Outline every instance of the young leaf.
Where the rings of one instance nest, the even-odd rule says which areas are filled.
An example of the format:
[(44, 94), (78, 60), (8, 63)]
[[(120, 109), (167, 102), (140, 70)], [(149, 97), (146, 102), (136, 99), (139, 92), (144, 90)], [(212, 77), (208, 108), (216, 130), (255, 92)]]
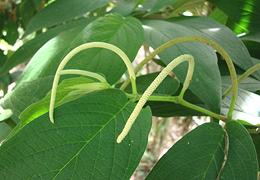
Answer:
[(0, 176), (4, 179), (26, 179), (30, 178), (55, 179), (80, 179), (84, 177), (86, 179), (129, 179), (139, 162), (146, 147), (148, 134), (151, 126), (151, 113), (148, 108), (143, 109), (130, 133), (121, 145), (116, 143), (116, 138), (122, 129), (127, 119), (134, 107), (134, 103), (128, 100), (122, 91), (110, 89), (97, 92), (90, 93), (79, 99), (63, 105), (55, 109), (55, 124), (50, 124), (47, 113), (36, 119), (24, 127), (8, 140), (1, 145), (0, 150)]
[[(109, 88), (109, 85), (106, 83), (101, 83), (95, 82), (92, 80), (88, 78), (78, 77), (80, 78), (71, 78), (63, 80), (59, 85), (57, 90), (55, 108), (73, 100), (77, 99), (86, 94), (94, 91), (101, 90)], [(21, 113), (19, 117), (22, 122), (23, 126), (24, 125), (26, 124), (49, 111), (50, 99), (50, 93), (51, 95), (50, 91), (44, 98), (37, 102), (32, 104)]]

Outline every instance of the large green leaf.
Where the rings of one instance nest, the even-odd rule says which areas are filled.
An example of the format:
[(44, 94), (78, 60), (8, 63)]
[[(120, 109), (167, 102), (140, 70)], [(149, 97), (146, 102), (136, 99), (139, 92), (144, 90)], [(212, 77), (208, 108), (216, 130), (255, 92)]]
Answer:
[(226, 130), (228, 135), (229, 143), (227, 158), (223, 171), (221, 173), (220, 179), (224, 179), (228, 180), (233, 179), (250, 180), (254, 180), (258, 179), (258, 164), (256, 152), (252, 139), (246, 129), (239, 123), (235, 121), (231, 121), (226, 124)]
[(0, 67), (0, 74), (6, 73), (7, 72), (18, 64), (23, 63), (30, 60), (32, 57), (42, 45), (44, 45), (47, 41), (56, 36), (60, 33), (67, 30), (74, 28), (75, 28), (75, 32), (76, 34), (80, 32), (89, 22), (93, 20), (94, 19), (88, 18), (81, 18), (81, 19), (67, 23), (63, 25), (58, 26), (54, 28), (50, 29), (46, 32), (36, 36), (35, 38), (27, 42), (22, 46), (13, 54), (8, 59), (4, 65)]
[(1, 145), (0, 150), (0, 174), (2, 179), (68, 179), (129, 179), (139, 162), (147, 145), (147, 140), (151, 125), (151, 113), (148, 108), (143, 109), (130, 133), (121, 144), (116, 144), (116, 138), (134, 107), (134, 103), (128, 100), (124, 93), (118, 90), (106, 90), (88, 94), (79, 99), (63, 105), (55, 109), (55, 124), (51, 124), (47, 114), (44, 115), (31, 122), (8, 140)]
[(234, 63), (240, 67), (241, 68), (245, 70), (249, 68), (254, 65), (253, 60), (252, 62), (251, 57), (246, 47), (240, 39), (229, 29), (225, 26), (215, 21), (214, 21), (207, 17), (196, 17), (192, 18), (179, 18), (172, 22), (183, 25), (194, 31), (198, 31), (200, 32), (202, 36), (209, 38), (215, 41), (219, 44), (225, 49), (232, 59)]
[[(220, 73), (218, 69), (217, 60), (216, 55), (212, 49), (206, 46), (199, 43), (184, 43), (168, 49), (159, 55), (163, 62), (167, 64), (171, 61), (178, 56), (182, 54), (190, 54), (194, 56), (195, 62), (195, 69), (192, 81), (190, 86), (190, 90), (197, 96), (204, 101), (207, 106), (212, 110), (216, 112), (220, 111), (221, 89), (221, 80)], [(154, 48), (159, 46), (168, 41), (177, 37), (195, 35), (201, 35), (201, 33), (192, 30), (182, 25), (165, 21), (159, 20), (143, 20), (145, 32), (145, 40), (148, 44)], [(173, 71), (182, 82), (185, 80), (187, 70), (187, 64), (182, 64)]]
[(218, 6), (217, 7), (223, 11), (228, 15), (230, 23), (229, 25), (234, 31), (238, 33), (252, 31), (259, 31), (260, 29), (260, 20), (259, 22), (260, 14), (260, 1), (256, 0), (229, 0), (227, 4), (227, 0), (208, 0), (213, 3)]
[[(133, 60), (138, 50), (143, 42), (143, 30), (139, 21), (131, 17), (126, 18), (119, 15), (111, 14), (98, 19), (89, 24), (87, 27), (80, 32), (70, 32), (70, 31), (63, 33), (49, 41), (35, 54), (25, 70), (21, 81), (26, 81), (54, 74), (61, 60), (69, 51), (77, 46), (87, 42), (100, 41), (110, 43), (115, 45), (122, 49), (128, 56), (132, 60)], [(96, 48), (94, 49), (86, 50), (76, 55), (67, 66), (68, 68), (81, 69), (100, 73), (105, 75), (108, 82), (113, 83), (117, 81), (122, 75), (126, 69), (125, 65), (121, 59), (114, 53), (105, 49)]]
[[(147, 179), (177, 179), (181, 180), (192, 179), (248, 179), (257, 179), (258, 164), (254, 145), (250, 136), (245, 128), (240, 123), (233, 121), (231, 121), (226, 124), (226, 133), (219, 124), (209, 123), (200, 126), (185, 136), (170, 149), (159, 161), (148, 176)], [(227, 159), (224, 160), (225, 155)]]
[[(34, 56), (26, 68), (15, 90), (7, 95), (2, 102), (5, 108), (9, 108), (13, 110), (16, 117), (27, 107), (31, 104), (38, 101), (44, 97), (50, 89), (51, 87), (53, 76), (62, 58), (73, 48), (85, 42), (102, 41), (116, 45), (126, 52), (130, 59), (133, 60), (143, 41), (143, 31), (139, 22), (133, 18), (125, 18), (118, 15), (108, 15), (108, 16), (95, 20), (79, 33), (77, 29), (72, 29), (62, 33), (45, 44)], [(68, 65), (68, 68), (88, 70), (94, 72), (98, 72), (105, 75), (108, 82), (113, 83), (117, 81), (122, 75), (125, 72), (126, 68), (123, 62), (117, 55), (110, 51), (102, 49), (90, 49), (76, 55)], [(49, 79), (44, 79), (49, 76)]]
[(224, 130), (218, 124), (212, 123), (208, 123), (200, 126), (186, 135), (171, 148), (159, 161), (155, 166), (150, 173), (147, 178), (148, 180), (165, 179), (176, 179), (180, 180), (197, 179), (216, 179), (221, 168), (224, 157), (223, 149), (225, 148), (225, 139)]
[(55, 25), (60, 24), (65, 21), (81, 16), (89, 12), (104, 6), (108, 4), (108, 0), (98, 0), (94, 1), (88, 0), (78, 0), (68, 1), (56, 0), (38, 13), (30, 20), (26, 29), (26, 34), (29, 34), (40, 29), (48, 27)]

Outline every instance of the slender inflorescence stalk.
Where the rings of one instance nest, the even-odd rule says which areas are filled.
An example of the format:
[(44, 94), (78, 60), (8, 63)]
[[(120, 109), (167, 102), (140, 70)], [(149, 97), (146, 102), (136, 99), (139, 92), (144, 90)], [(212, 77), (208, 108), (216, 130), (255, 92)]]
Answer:
[[(241, 75), (238, 77), (238, 83), (239, 83), (250, 76), (250, 75), (259, 70), (260, 70), (260, 63), (258, 64), (257, 64), (253, 66), (247, 70)], [(230, 92), (232, 88), (233, 87), (229, 87), (223, 94), (223, 98), (225, 98)]]
[(178, 98), (182, 99), (185, 92), (188, 88), (191, 81), (194, 70), (195, 63), (193, 57), (190, 55), (181, 55), (170, 62), (160, 73), (149, 86), (141, 97), (137, 104), (132, 113), (128, 119), (123, 130), (117, 139), (117, 143), (120, 143), (125, 137), (128, 133), (137, 117), (145, 104), (151, 95), (156, 89), (160, 84), (173, 69), (181, 63), (187, 61), (189, 65), (188, 68), (188, 72), (182, 89)]
[[(231, 87), (232, 94), (231, 101), (228, 113), (228, 119), (232, 119), (232, 115), (235, 105), (237, 97), (238, 91), (238, 87), (237, 76), (235, 68), (232, 60), (226, 51), (217, 43), (216, 42), (206, 38), (197, 36), (188, 36), (186, 37), (180, 37), (167, 42), (156, 49), (141, 62), (135, 69), (135, 73), (139, 72), (143, 67), (146, 64), (150, 61), (157, 55), (166, 49), (180, 43), (191, 42), (198, 42), (203, 43), (210, 46), (216, 50), (223, 58), (225, 60), (228, 67), (232, 83), (232, 89)], [(130, 80), (127, 80), (122, 84), (121, 89), (124, 89), (129, 84)]]
[(127, 68), (132, 85), (132, 90), (134, 94), (137, 94), (136, 85), (135, 78), (136, 80), (136, 78), (133, 67), (131, 63), (131, 62), (127, 56), (122, 50), (115, 46), (111, 44), (102, 42), (92, 42), (90, 43), (86, 43), (79, 46), (70, 51), (64, 58), (61, 62), (58, 67), (55, 75), (51, 92), (51, 97), (49, 111), (49, 117), (51, 122), (54, 123), (54, 116), (53, 118), (55, 104), (56, 94), (59, 81), (61, 75), (67, 74), (71, 74), (73, 73), (78, 75), (89, 76), (101, 80), (99, 81), (103, 81), (105, 80), (103, 77), (93, 73), (85, 71), (77, 70), (63, 70), (66, 65), (71, 59), (73, 56), (82, 51), (87, 49), (94, 48), (102, 48), (110, 50), (117, 54), (124, 62)]

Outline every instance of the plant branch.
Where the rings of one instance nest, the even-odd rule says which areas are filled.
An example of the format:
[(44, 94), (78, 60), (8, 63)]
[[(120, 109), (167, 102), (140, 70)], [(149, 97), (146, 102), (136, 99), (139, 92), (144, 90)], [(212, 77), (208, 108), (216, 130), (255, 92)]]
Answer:
[[(232, 94), (231, 101), (228, 113), (228, 119), (232, 119), (232, 115), (235, 105), (237, 97), (238, 91), (238, 87), (237, 76), (235, 68), (231, 58), (230, 57), (226, 51), (218, 44), (216, 42), (206, 38), (197, 36), (189, 36), (185, 37), (180, 37), (169, 41), (165, 43), (156, 49), (149, 55), (140, 63), (139, 63), (135, 69), (135, 73), (139, 72), (143, 67), (143, 66), (149, 62), (157, 55), (166, 49), (180, 43), (191, 42), (199, 42), (210, 46), (216, 50), (223, 58), (225, 60), (228, 67), (232, 83), (232, 89), (231, 87)], [(126, 88), (130, 81), (126, 80), (122, 85), (121, 87), (122, 89)]]
[(117, 143), (119, 143), (123, 140), (130, 130), (137, 117), (145, 104), (151, 95), (156, 89), (160, 84), (172, 70), (173, 69), (180, 64), (184, 62), (188, 62), (188, 72), (186, 76), (186, 78), (184, 82), (183, 87), (180, 94), (178, 98), (182, 99), (183, 96), (185, 92), (188, 88), (191, 81), (194, 69), (194, 65), (195, 66), (193, 57), (190, 55), (181, 55), (170, 62), (160, 73), (149, 86), (145, 91), (139, 100), (133, 111), (127, 121), (122, 132), (120, 134), (117, 139)]
[[(197, 111), (214, 118), (219, 119), (225, 122), (227, 118), (224, 116), (213, 112), (199, 106), (193, 104), (183, 99), (178, 97), (179, 96), (153, 96), (151, 95), (148, 99), (148, 101), (152, 101), (167, 102), (171, 102), (177, 104), (179, 104), (193, 110)], [(136, 95), (138, 96), (131, 94), (127, 94), (128, 98), (132, 98), (137, 99), (137, 100), (141, 98), (141, 95)]]

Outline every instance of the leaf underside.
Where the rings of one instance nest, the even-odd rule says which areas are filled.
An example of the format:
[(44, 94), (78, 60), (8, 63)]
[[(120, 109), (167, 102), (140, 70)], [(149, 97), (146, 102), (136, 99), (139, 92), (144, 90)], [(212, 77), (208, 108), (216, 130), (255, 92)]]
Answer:
[[(148, 176), (147, 179), (177, 179), (181, 180), (194, 179), (217, 179), (215, 178), (224, 179), (237, 179), (246, 180), (257, 179), (258, 164), (255, 149), (252, 141), (246, 129), (240, 124), (234, 121), (231, 121), (226, 124), (226, 131), (219, 125), (215, 123), (207, 123), (200, 126), (185, 136), (170, 149), (159, 161)], [(228, 157), (226, 161), (224, 161), (224, 157)]]
[(151, 126), (151, 113), (149, 108), (143, 109), (130, 133), (124, 141), (120, 144), (116, 144), (116, 138), (122, 129), (127, 119), (134, 107), (134, 103), (128, 100), (126, 96), (119, 90), (110, 89), (91, 93), (77, 100), (68, 103), (55, 109), (55, 124), (51, 124), (46, 114), (36, 119), (23, 128), (15, 135), (5, 142), (0, 148), (0, 177), (4, 179), (64, 179), (68, 178), (73, 179), (79, 179), (83, 178), (90, 179), (129, 179), (139, 162), (146, 147), (148, 134)]

